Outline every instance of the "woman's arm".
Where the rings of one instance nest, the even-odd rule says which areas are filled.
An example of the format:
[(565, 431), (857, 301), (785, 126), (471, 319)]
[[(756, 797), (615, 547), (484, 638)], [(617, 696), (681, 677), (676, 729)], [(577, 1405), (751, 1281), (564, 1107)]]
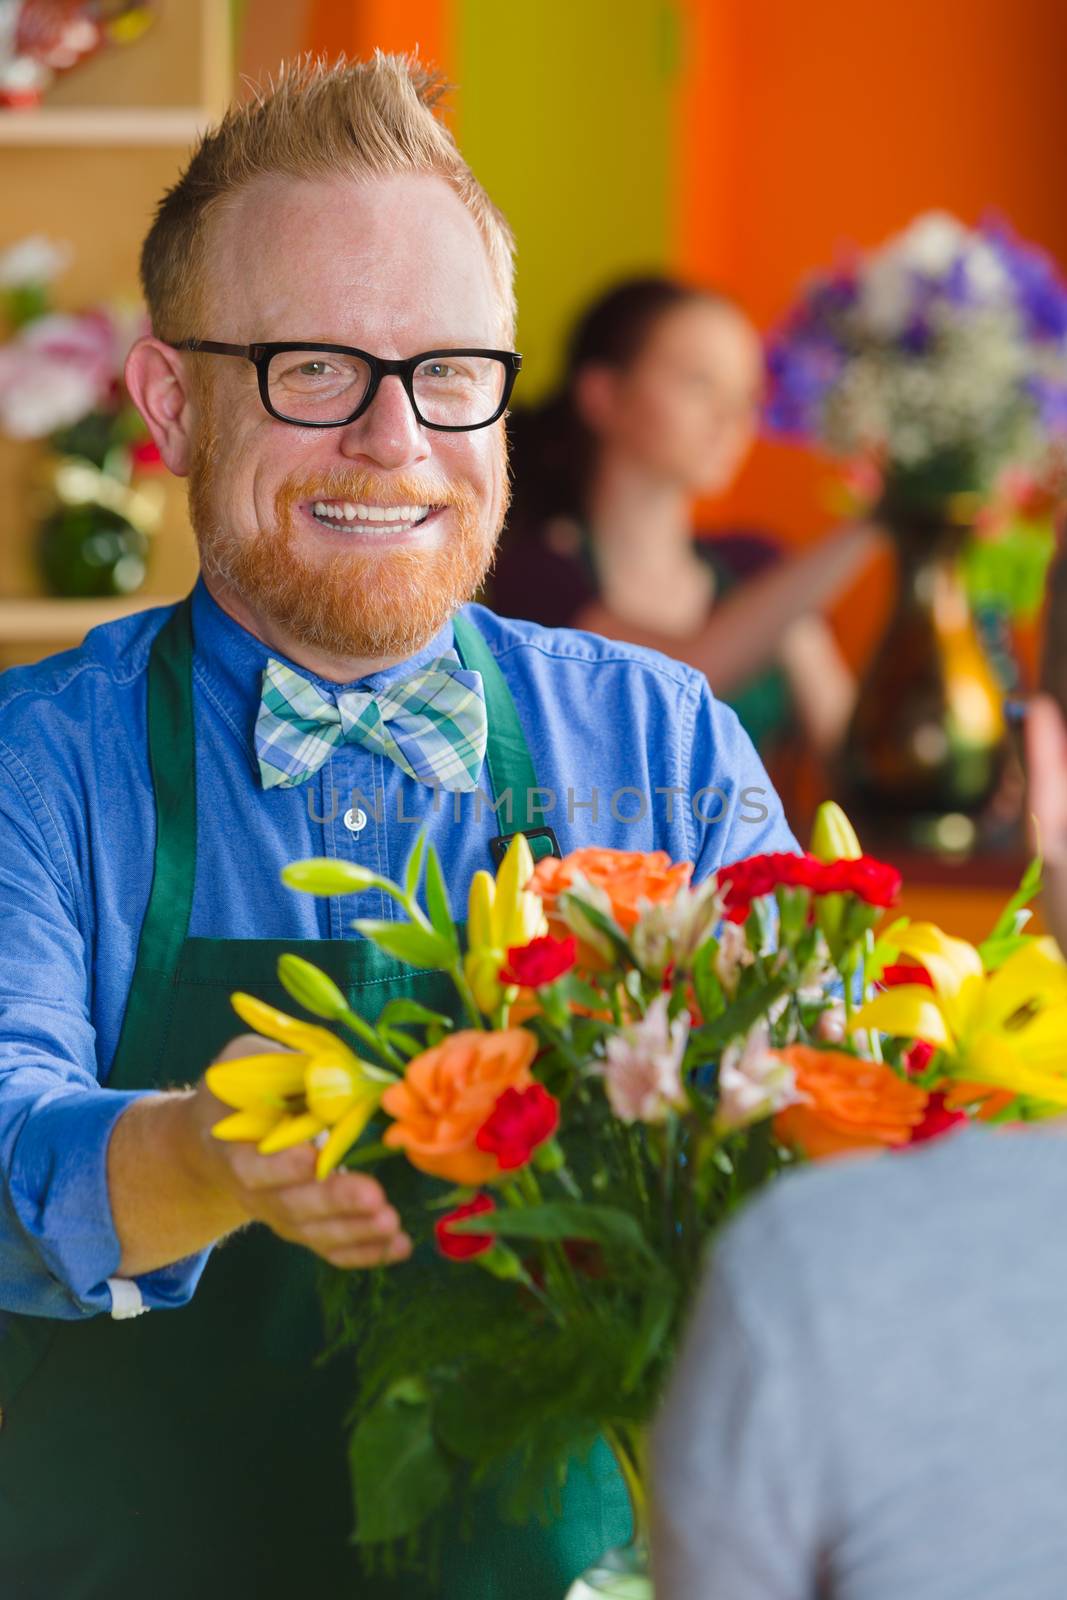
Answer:
[(748, 581), (716, 605), (706, 623), (697, 634), (675, 638), (618, 618), (599, 601), (590, 602), (577, 616), (574, 625), (669, 654), (703, 672), (717, 696), (728, 696), (759, 671), (781, 658), (786, 631), (800, 618), (819, 612), (839, 594), (875, 549), (881, 534), (871, 524), (850, 524), (819, 545)]

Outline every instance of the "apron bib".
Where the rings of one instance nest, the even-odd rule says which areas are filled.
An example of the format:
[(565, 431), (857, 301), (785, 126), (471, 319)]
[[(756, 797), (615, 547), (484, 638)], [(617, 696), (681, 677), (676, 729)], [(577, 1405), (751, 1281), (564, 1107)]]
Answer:
[[(159, 1600), (291, 1600), (312, 1590), (343, 1600), (557, 1600), (576, 1574), (630, 1535), (626, 1493), (606, 1447), (571, 1465), (559, 1520), (514, 1527), (499, 1522), (490, 1499), (476, 1505), (471, 1542), (450, 1541), (433, 1586), (407, 1574), (393, 1580), (365, 1576), (350, 1537), (354, 1519), (344, 1426), (356, 1391), (350, 1357), (317, 1363), (324, 1345), (316, 1257), (256, 1224), (214, 1249), (190, 1304), (122, 1321), (103, 1315), (77, 1322), (11, 1316), (0, 1343), (0, 1590), (18, 1600), (118, 1600), (141, 1593)], [(277, 978), (276, 959), (288, 949), (327, 970), (354, 1009), (372, 1021), (389, 1000), (404, 995), (456, 1015), (456, 997), (447, 976), (407, 968), (364, 940), (222, 940), (186, 937), (195, 880), (196, 814), (191, 625), (188, 601), (178, 607), (154, 641), (149, 670), (149, 741), (157, 820), (154, 873), (127, 1010), (109, 1084), (124, 1090), (191, 1083), (240, 1027), (228, 998), (238, 988), (299, 1014)], [(456, 642), (464, 663), (483, 674), (490, 730), (487, 763), (495, 799), (512, 787), (521, 823), (535, 778), (513, 703), (494, 658), (470, 623), (456, 619)], [(549, 830), (530, 830), (535, 856), (555, 846)]]

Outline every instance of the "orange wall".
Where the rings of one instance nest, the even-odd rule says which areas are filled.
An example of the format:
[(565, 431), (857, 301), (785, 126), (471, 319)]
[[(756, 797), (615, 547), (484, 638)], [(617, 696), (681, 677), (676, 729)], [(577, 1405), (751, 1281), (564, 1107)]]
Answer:
[[(675, 253), (680, 272), (734, 289), (762, 327), (780, 317), (807, 271), (830, 262), (842, 242), (871, 246), (924, 209), (944, 207), (973, 222), (991, 207), (1004, 213), (1023, 236), (1043, 245), (1067, 265), (1067, 174), (1061, 168), (1066, 123), (1063, 76), (1067, 58), (1067, 4), (1059, 0), (680, 0), (686, 19), (685, 77), (679, 103), (679, 160)], [(832, 516), (825, 499), (826, 471), (792, 446), (762, 443), (728, 504), (711, 507), (713, 519), (766, 525), (797, 541), (812, 538)], [(836, 619), (852, 655), (877, 624), (880, 582), (870, 577)]]
[(447, 68), (450, 56), (449, 19), (452, 8), (448, 0), (305, 0), (307, 7), (307, 48), (329, 53), (343, 51), (352, 56), (365, 56), (377, 48), (389, 52), (417, 50), (422, 60)]

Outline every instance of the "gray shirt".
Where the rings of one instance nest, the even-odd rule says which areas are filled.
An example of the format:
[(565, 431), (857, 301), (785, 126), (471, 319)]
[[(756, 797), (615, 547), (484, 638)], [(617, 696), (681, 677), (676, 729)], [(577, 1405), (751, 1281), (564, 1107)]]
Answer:
[(655, 1600), (1063, 1600), (1067, 1593), (1067, 1141), (1060, 1132), (971, 1129), (903, 1153), (811, 1167), (784, 1178), (725, 1231), (702, 1289), (653, 1443)]

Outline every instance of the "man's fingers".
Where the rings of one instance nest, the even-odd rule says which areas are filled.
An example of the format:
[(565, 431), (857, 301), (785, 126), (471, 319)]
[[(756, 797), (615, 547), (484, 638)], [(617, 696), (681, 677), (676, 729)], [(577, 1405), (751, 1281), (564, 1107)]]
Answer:
[(399, 1263), (411, 1254), (411, 1243), (406, 1235), (399, 1235), (388, 1247), (374, 1246), (361, 1246), (341, 1249), (328, 1253), (326, 1257), (330, 1264), (340, 1269), (357, 1269)]
[(319, 1254), (331, 1254), (339, 1249), (369, 1245), (388, 1246), (401, 1234), (400, 1221), (394, 1210), (387, 1208), (370, 1216), (332, 1217), (306, 1224), (299, 1229), (300, 1239)]
[(301, 1223), (336, 1216), (366, 1215), (381, 1210), (387, 1203), (381, 1185), (368, 1175), (351, 1172), (334, 1172), (326, 1180), (299, 1184), (277, 1198), (294, 1222)]
[(308, 1142), (271, 1155), (263, 1155), (250, 1143), (238, 1142), (229, 1146), (231, 1167), (235, 1177), (244, 1188), (257, 1192), (289, 1188), (314, 1179), (317, 1153)]
[(277, 1041), (249, 1032), (238, 1036), (228, 1042), (216, 1056), (212, 1064), (224, 1062), (249, 1056), (277, 1052), (285, 1052), (287, 1047)]

